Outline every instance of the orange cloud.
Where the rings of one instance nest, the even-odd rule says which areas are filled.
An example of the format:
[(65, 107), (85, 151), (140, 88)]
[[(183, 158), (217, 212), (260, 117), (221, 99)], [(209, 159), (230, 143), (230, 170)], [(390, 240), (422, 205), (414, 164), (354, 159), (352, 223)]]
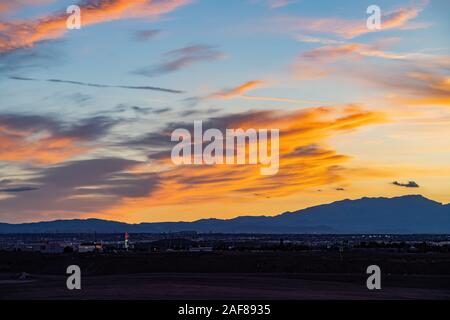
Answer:
[(357, 106), (350, 106), (343, 108), (326, 107), (307, 109), (293, 112), (261, 111), (232, 115), (222, 119), (214, 119), (213, 124), (218, 126), (221, 122), (226, 128), (280, 128), (280, 168), (278, 174), (271, 176), (261, 176), (259, 165), (219, 165), (173, 166), (169, 155), (152, 161), (153, 165), (167, 168), (158, 174), (159, 187), (146, 197), (136, 198), (123, 198), (122, 204), (102, 211), (103, 216), (115, 216), (125, 210), (131, 214), (140, 214), (151, 211), (151, 208), (169, 205), (203, 204), (216, 202), (225, 203), (259, 197), (269, 197), (274, 198), (288, 196), (307, 189), (344, 181), (346, 169), (342, 165), (351, 158), (339, 153), (326, 146), (325, 142), (328, 137), (338, 133), (344, 133), (361, 127), (386, 121), (383, 114), (364, 110)]
[[(395, 53), (382, 50), (381, 44), (373, 45), (354, 43), (341, 43), (336, 45), (328, 45), (312, 49), (301, 53), (291, 67), (295, 77), (304, 80), (316, 79), (331, 75), (345, 77), (388, 90), (388, 101), (404, 105), (450, 105), (450, 79), (446, 73), (449, 65), (450, 57), (419, 53)], [(367, 58), (376, 58), (363, 60)]]
[(296, 77), (304, 79), (313, 79), (327, 76), (337, 69), (332, 65), (339, 61), (349, 61), (356, 62), (364, 58), (370, 57), (373, 58), (380, 58), (390, 60), (403, 60), (407, 61), (421, 58), (421, 55), (409, 54), (401, 54), (389, 52), (382, 50), (379, 45), (370, 45), (358, 43), (340, 43), (336, 45), (328, 45), (312, 49), (301, 53), (296, 60), (292, 68)]
[(52, 164), (61, 162), (77, 155), (85, 153), (92, 148), (95, 139), (104, 135), (116, 122), (107, 118), (101, 117), (97, 117), (86, 119), (74, 124), (69, 125), (48, 117), (20, 115), (8, 114), (10, 115), (0, 115), (0, 144), (1, 148), (0, 157), (0, 161), (6, 161), (23, 162), (31, 164)]
[(405, 75), (404, 76), (405, 81), (396, 85), (396, 87), (393, 83), (393, 87), (407, 94), (394, 94), (390, 96), (390, 100), (405, 105), (440, 105), (450, 107), (450, 77), (439, 74), (427, 72), (412, 72)]
[(245, 93), (251, 90), (265, 86), (267, 83), (261, 80), (253, 80), (244, 83), (236, 87), (230, 89), (226, 89), (212, 94), (204, 98), (198, 98), (198, 100), (207, 99), (231, 99), (235, 98), (248, 100), (263, 101), (267, 101), (284, 102), (298, 104), (309, 104), (313, 103), (320, 104), (330, 104), (333, 102), (319, 101), (307, 100), (295, 99), (280, 97), (270, 97), (260, 96), (246, 95)]
[[(335, 18), (315, 18), (286, 16), (274, 18), (273, 22), (279, 27), (275, 30), (284, 30), (290, 32), (309, 32), (329, 34), (335, 35), (347, 39), (351, 39), (364, 34), (373, 32), (367, 28), (365, 19), (358, 20), (354, 20)], [(420, 3), (406, 7), (402, 7), (395, 10), (384, 13), (381, 19), (382, 23), (381, 30), (402, 29), (409, 28), (419, 28), (426, 25), (416, 24), (414, 25), (409, 22), (419, 15), (427, 5), (429, 1), (421, 1)]]
[(10, 13), (11, 11), (15, 11), (19, 9), (24, 6), (34, 5), (32, 6), (34, 6), (46, 4), (53, 2), (55, 0), (8, 0), (6, 1), (1, 1), (0, 4), (0, 14)]
[[(450, 106), (450, 78), (440, 70), (433, 68), (422, 68), (419, 62), (395, 67), (385, 68), (382, 72), (379, 68), (372, 66), (367, 68), (365, 72), (358, 70), (347, 71), (349, 75), (359, 78), (370, 85), (382, 88), (389, 91), (388, 100), (392, 103), (408, 106), (415, 105), (422, 105), (427, 106), (431, 105), (442, 106)], [(366, 75), (369, 71), (370, 76)]]
[[(130, 18), (154, 17), (174, 10), (177, 8), (190, 2), (190, 0), (169, 0), (165, 1), (143, 0), (103, 0), (99, 1), (88, 1), (79, 5), (81, 10), (81, 20), (82, 26), (86, 26), (99, 23), (121, 19)], [(8, 52), (21, 48), (31, 46), (40, 41), (54, 39), (62, 37), (67, 31), (66, 23), (68, 16), (65, 12), (45, 16), (36, 20), (24, 21), (0, 22), (0, 52)]]
[(0, 154), (0, 161), (11, 161), (44, 164), (52, 164), (61, 162), (74, 156), (80, 154), (87, 152), (88, 148), (86, 146), (78, 145), (78, 141), (73, 138), (64, 138), (50, 137), (33, 141), (27, 141), (26, 136), (7, 137), (1, 134), (1, 128), (0, 130), (0, 145), (2, 146), (2, 150)]
[(222, 99), (234, 98), (235, 97), (240, 96), (246, 92), (256, 88), (264, 86), (264, 82), (260, 80), (252, 80), (233, 88), (220, 91), (210, 95), (210, 97)]

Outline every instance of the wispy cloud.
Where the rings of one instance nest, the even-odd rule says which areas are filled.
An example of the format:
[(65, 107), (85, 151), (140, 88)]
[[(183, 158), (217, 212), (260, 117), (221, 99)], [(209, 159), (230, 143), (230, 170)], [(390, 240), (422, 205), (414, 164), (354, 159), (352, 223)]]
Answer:
[[(301, 79), (314, 79), (331, 75), (359, 80), (363, 84), (382, 89), (386, 92), (386, 98), (392, 103), (404, 105), (435, 105), (446, 106), (450, 105), (450, 79), (448, 75), (450, 57), (424, 54), (395, 54), (359, 45), (346, 45), (338, 47), (327, 47), (315, 49), (301, 54), (293, 66), (294, 75)], [(381, 58), (382, 61), (375, 60), (361, 61), (362, 57)]]
[(193, 97), (187, 100), (191, 103), (196, 103), (203, 100), (216, 99), (222, 100), (229, 99), (239, 99), (261, 101), (265, 101), (284, 102), (298, 104), (310, 104), (314, 103), (321, 104), (331, 104), (331, 102), (317, 101), (313, 100), (291, 99), (293, 98), (277, 97), (257, 96), (245, 94), (248, 92), (255, 89), (262, 88), (268, 86), (268, 82), (261, 80), (251, 80), (237, 86), (217, 91), (203, 97)]
[(450, 57), (445, 55), (437, 55), (421, 53), (398, 53), (386, 51), (383, 44), (342, 43), (335, 45), (327, 45), (302, 52), (296, 59), (291, 68), (295, 77), (302, 80), (316, 79), (328, 76), (344, 77), (359, 80), (361, 84), (365, 84), (374, 87), (380, 88), (387, 92), (387, 99), (391, 102), (404, 105), (437, 105), (448, 106), (450, 102), (450, 79), (448, 75), (450, 63)]
[(55, 0), (3, 0), (5, 1), (0, 1), (0, 14), (8, 14), (10, 13), (18, 10), (25, 6), (35, 6), (44, 5), (52, 2)]
[(145, 67), (133, 72), (140, 75), (151, 76), (173, 72), (187, 67), (199, 62), (216, 60), (224, 58), (225, 55), (212, 46), (202, 45), (193, 45), (166, 52), (165, 56), (167, 60), (156, 66)]
[(170, 151), (175, 142), (170, 142), (170, 134), (176, 128), (185, 128), (192, 132), (192, 125), (182, 122), (172, 123), (158, 132), (154, 132), (134, 140), (126, 142), (127, 145), (142, 148), (146, 146), (161, 151), (149, 153), (149, 157), (154, 165), (167, 168), (159, 174), (161, 187), (154, 191), (153, 196), (139, 201), (135, 199), (129, 203), (125, 202), (124, 206), (156, 206), (166, 204), (192, 203), (221, 200), (231, 197), (235, 199), (241, 197), (247, 197), (257, 193), (270, 192), (271, 197), (282, 197), (309, 188), (314, 188), (324, 184), (339, 182), (344, 180), (345, 170), (341, 165), (349, 160), (349, 156), (340, 154), (324, 145), (324, 141), (333, 134), (342, 133), (365, 126), (385, 121), (383, 114), (368, 111), (354, 106), (346, 108), (314, 108), (292, 112), (284, 112), (271, 110), (261, 111), (254, 111), (211, 118), (203, 123), (204, 130), (211, 128), (222, 130), (229, 128), (280, 128), (280, 170), (278, 174), (269, 178), (260, 175), (257, 166), (230, 166), (226, 165), (214, 166), (183, 166), (173, 167), (170, 158)]
[(297, 2), (299, 0), (253, 0), (251, 1), (258, 4), (262, 4), (272, 9), (276, 9), (284, 7)]
[[(337, 18), (318, 18), (291, 16), (287, 15), (277, 17), (272, 19), (271, 30), (281, 30), (289, 33), (306, 32), (319, 33), (333, 35), (346, 39), (350, 39), (372, 32), (367, 28), (365, 19), (356, 20)], [(407, 29), (427, 27), (429, 25), (417, 24), (412, 24), (410, 21), (418, 16), (424, 9), (427, 5), (429, 1), (422, 1), (415, 4), (398, 8), (394, 10), (385, 12), (382, 16), (382, 26), (381, 31), (396, 29)]]
[[(128, 148), (149, 152), (151, 163), (119, 158), (96, 158), (84, 160), (70, 161), (35, 169), (33, 175), (21, 181), (22, 185), (38, 188), (32, 192), (18, 192), (5, 199), (0, 199), (0, 214), (4, 217), (10, 217), (10, 213), (15, 212), (17, 221), (32, 217), (37, 220), (42, 215), (53, 218), (73, 216), (121, 217), (125, 211), (129, 217), (139, 211), (160, 206), (193, 203), (210, 203), (216, 201), (225, 202), (229, 199), (252, 198), (257, 194), (269, 194), (272, 199), (290, 195), (303, 190), (344, 181), (346, 169), (342, 166), (351, 158), (326, 146), (325, 142), (328, 137), (384, 121), (383, 115), (352, 106), (348, 108), (318, 108), (287, 112), (270, 110), (239, 113), (210, 118), (204, 122), (204, 129), (215, 128), (222, 130), (229, 128), (280, 128), (280, 171), (277, 175), (269, 177), (260, 175), (258, 167), (242, 165), (236, 166), (222, 165), (214, 166), (203, 165), (197, 166), (174, 166), (171, 161), (170, 151), (174, 143), (169, 140), (172, 128), (186, 128), (192, 131), (192, 124), (181, 122), (169, 124), (160, 131), (156, 131), (133, 141), (123, 141)], [(15, 126), (17, 132), (21, 132), (31, 124), (41, 122), (23, 119)], [(32, 154), (26, 154), (25, 158), (30, 159)]]
[(340, 60), (357, 62), (363, 58), (378, 58), (392, 60), (406, 60), (413, 57), (415, 55), (394, 53), (382, 50), (380, 45), (373, 45), (357, 43), (340, 43), (335, 45), (327, 45), (309, 50), (301, 53), (297, 58), (293, 66), (293, 71), (296, 77), (303, 79), (313, 79), (323, 77), (328, 75), (336, 70), (335, 63)]
[(46, 218), (77, 217), (84, 213), (98, 213), (113, 205), (119, 205), (121, 200), (125, 197), (142, 197), (150, 193), (158, 185), (158, 181), (154, 174), (133, 174), (130, 170), (141, 163), (136, 161), (118, 158), (97, 158), (88, 160), (69, 161), (64, 163), (43, 168), (34, 168), (34, 174), (26, 181), (37, 188), (31, 192), (10, 192), (11, 196), (5, 199), (0, 199), (0, 214), (3, 219), (17, 217), (17, 213), (25, 220)]
[(95, 144), (96, 140), (106, 135), (111, 128), (119, 122), (108, 117), (100, 116), (85, 119), (72, 123), (67, 123), (52, 117), (47, 116), (12, 114), (0, 114), (0, 144), (2, 148), (0, 155), (0, 161), (6, 161), (37, 164), (44, 164), (57, 163), (86, 152)]
[[(128, 18), (134, 18), (155, 17), (172, 11), (181, 6), (188, 4), (190, 0), (145, 1), (143, 0), (136, 1), (122, 0), (86, 0), (78, 4), (82, 11), (82, 20), (83, 26), (91, 25), (116, 20)], [(64, 11), (53, 13), (34, 20), (17, 20), (0, 22), (0, 52), (9, 52), (21, 48), (31, 46), (41, 41), (55, 39), (62, 37), (67, 31), (66, 23), (67, 15)]]
[(31, 191), (38, 190), (38, 188), (34, 187), (28, 187), (24, 186), (26, 187), (18, 187), (6, 188), (0, 189), (0, 193), (15, 193)]
[(220, 98), (223, 99), (232, 98), (237, 96), (241, 96), (248, 91), (249, 91), (256, 88), (262, 87), (265, 83), (264, 81), (260, 80), (251, 80), (235, 87), (229, 89), (225, 89), (212, 94), (210, 97)]
[(119, 88), (123, 89), (144, 90), (159, 91), (168, 93), (179, 94), (184, 93), (184, 91), (173, 89), (164, 88), (151, 86), (139, 86), (117, 85), (101, 84), (76, 81), (69, 80), (53, 79), (39, 79), (26, 77), (14, 76), (8, 77), (13, 80), (30, 81), (43, 81), (55, 83), (63, 83), (67, 84), (83, 86), (99, 88)]
[(135, 32), (135, 38), (140, 41), (145, 41), (155, 37), (159, 34), (161, 33), (161, 31), (156, 29), (151, 29), (149, 30), (140, 30)]

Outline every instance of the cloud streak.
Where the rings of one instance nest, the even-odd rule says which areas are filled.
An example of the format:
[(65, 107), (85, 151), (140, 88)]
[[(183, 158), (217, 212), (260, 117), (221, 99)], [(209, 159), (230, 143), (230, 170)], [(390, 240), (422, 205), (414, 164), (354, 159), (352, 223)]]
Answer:
[(156, 29), (151, 29), (149, 30), (142, 30), (135, 32), (135, 38), (140, 41), (145, 41), (155, 37), (156, 36), (161, 33), (161, 31)]
[[(340, 37), (346, 39), (352, 39), (365, 34), (373, 32), (367, 28), (365, 19), (357, 20), (334, 18), (315, 18), (290, 16), (286, 15), (277, 17), (272, 19), (271, 30), (282, 30), (289, 33), (306, 32), (328, 34)], [(397, 29), (401, 29), (422, 28), (427, 26), (420, 24), (412, 24), (410, 21), (418, 16), (424, 10), (429, 1), (422, 1), (416, 4), (399, 8), (382, 14), (382, 26), (381, 31)]]
[(13, 80), (28, 81), (42, 81), (54, 83), (59, 83), (75, 85), (82, 86), (100, 88), (118, 88), (122, 89), (143, 90), (157, 91), (169, 93), (178, 94), (184, 93), (184, 91), (180, 90), (164, 88), (151, 86), (139, 86), (117, 85), (99, 84), (68, 80), (54, 79), (39, 79), (24, 77), (12, 76), (8, 78)]
[(193, 45), (170, 51), (165, 53), (166, 61), (156, 66), (145, 67), (133, 72), (136, 74), (147, 76), (152, 76), (174, 72), (200, 62), (217, 60), (226, 57), (223, 53), (217, 50), (213, 46), (201, 45)]
[(92, 147), (96, 140), (106, 135), (111, 128), (118, 123), (118, 121), (107, 117), (100, 116), (83, 119), (75, 123), (70, 124), (62, 122), (57, 119), (51, 117), (31, 115), (7, 114), (0, 114), (0, 144), (2, 148), (0, 155), (0, 161), (6, 161), (35, 164), (48, 164), (57, 163), (86, 152)]
[(34, 187), (14, 187), (12, 188), (8, 188), (0, 189), (0, 193), (15, 193), (31, 191), (38, 190), (38, 188)]
[(6, 0), (0, 2), (0, 14), (8, 14), (10, 13), (18, 10), (25, 6), (37, 6), (47, 4), (52, 2), (55, 0)]
[[(155, 17), (172, 11), (191, 2), (188, 0), (169, 0), (165, 1), (149, 0), (137, 0), (133, 1), (125, 0), (87, 0), (78, 4), (82, 12), (82, 25), (86, 26), (116, 20), (134, 18)], [(65, 11), (59, 12), (47, 15), (34, 20), (17, 20), (0, 22), (0, 52), (10, 52), (21, 48), (28, 47), (45, 40), (52, 40), (60, 38), (67, 32), (66, 21), (68, 16)]]
[(194, 104), (200, 101), (212, 99), (222, 100), (233, 99), (239, 99), (259, 101), (267, 101), (282, 102), (298, 104), (313, 104), (311, 103), (320, 104), (333, 104), (330, 102), (311, 100), (294, 99), (281, 97), (270, 97), (249, 95), (245, 94), (249, 91), (267, 86), (267, 82), (260, 80), (251, 80), (231, 88), (225, 89), (215, 92), (203, 97), (192, 97), (186, 100), (191, 103), (189, 104)]
[(374, 45), (354, 43), (345, 43), (336, 45), (328, 45), (312, 49), (301, 53), (296, 59), (291, 68), (294, 77), (303, 80), (312, 80), (330, 76), (344, 77), (358, 80), (363, 84), (388, 90), (388, 101), (398, 104), (407, 105), (437, 105), (446, 106), (450, 105), (450, 79), (448, 75), (450, 63), (450, 57), (437, 55), (418, 53), (394, 53), (383, 50), (381, 45)]

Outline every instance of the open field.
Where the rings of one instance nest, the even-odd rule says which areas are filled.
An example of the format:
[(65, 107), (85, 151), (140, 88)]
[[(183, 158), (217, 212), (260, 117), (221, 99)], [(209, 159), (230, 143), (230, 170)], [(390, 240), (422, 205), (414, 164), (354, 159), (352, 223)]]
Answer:
[[(271, 300), (284, 299), (450, 299), (450, 288), (442, 288), (443, 282), (449, 283), (450, 277), (404, 276), (391, 276), (384, 278), (382, 290), (378, 291), (369, 291), (365, 286), (365, 278), (355, 275), (323, 275), (312, 274), (308, 275), (264, 274), (216, 274), (157, 273), (151, 274), (116, 275), (112, 276), (87, 276), (82, 279), (82, 289), (70, 291), (65, 288), (65, 276), (38, 276), (31, 281), (4, 282), (0, 279), (0, 295), (2, 299), (179, 299), (267, 299)], [(2, 279), (9, 277), (3, 273)], [(434, 289), (426, 288), (434, 285)], [(399, 287), (406, 284), (408, 287)]]
[(366, 250), (352, 249), (341, 253), (334, 251), (229, 251), (199, 252), (168, 252), (146, 253), (134, 252), (110, 253), (84, 253), (46, 254), (38, 252), (0, 252), (0, 273), (13, 273), (26, 272), (32, 274), (60, 275), (65, 273), (67, 266), (74, 264), (79, 265), (83, 271), (84, 275), (105, 275), (149, 273), (291, 273), (365, 274), (367, 266), (374, 264), (380, 266), (383, 274), (412, 275), (445, 275), (450, 276), (450, 253), (446, 252), (411, 253), (386, 251), (381, 249), (372, 249)]
[[(5, 299), (450, 299), (450, 255), (446, 253), (419, 253), (411, 254), (368, 250), (343, 252), (342, 258), (338, 252), (224, 252), (202, 253), (176, 252), (154, 253), (86, 254), (44, 254), (32, 252), (1, 252), (0, 257), (0, 298)], [(380, 265), (382, 272), (382, 290), (376, 292), (367, 290), (365, 268), (371, 264)], [(82, 290), (69, 291), (66, 287), (65, 268), (72, 264), (80, 265), (82, 272)], [(23, 280), (16, 276), (22, 272), (29, 274)]]

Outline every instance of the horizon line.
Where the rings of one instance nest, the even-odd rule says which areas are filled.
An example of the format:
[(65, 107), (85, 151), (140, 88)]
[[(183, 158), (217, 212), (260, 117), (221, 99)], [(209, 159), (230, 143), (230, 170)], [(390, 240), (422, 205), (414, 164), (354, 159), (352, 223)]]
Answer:
[(356, 201), (364, 199), (394, 199), (408, 197), (421, 197), (434, 202), (438, 203), (442, 205), (450, 205), (450, 202), (446, 204), (429, 198), (421, 194), (409, 194), (405, 195), (391, 197), (377, 196), (371, 197), (366, 196), (359, 198), (353, 199), (347, 198), (330, 202), (320, 204), (307, 207), (293, 211), (286, 211), (273, 215), (238, 215), (231, 218), (224, 219), (211, 217), (204, 218), (188, 221), (179, 220), (177, 221), (158, 221), (150, 222), (146, 221), (136, 222), (127, 222), (115, 220), (104, 219), (92, 217), (88, 218), (82, 218), (64, 219), (64, 218), (49, 220), (45, 220), (26, 222), (19, 222), (13, 223), (0, 221), (0, 224), (19, 225), (24, 224), (43, 223), (47, 222), (66, 221), (77, 221), (98, 220), (110, 222), (122, 223), (130, 225), (148, 224), (167, 223), (191, 223), (200, 221), (205, 220), (220, 220), (225, 221), (232, 220), (237, 218), (246, 217), (275, 217), (286, 213), (290, 213), (305, 210), (316, 207), (326, 205), (330, 205), (338, 202), (347, 201)]

